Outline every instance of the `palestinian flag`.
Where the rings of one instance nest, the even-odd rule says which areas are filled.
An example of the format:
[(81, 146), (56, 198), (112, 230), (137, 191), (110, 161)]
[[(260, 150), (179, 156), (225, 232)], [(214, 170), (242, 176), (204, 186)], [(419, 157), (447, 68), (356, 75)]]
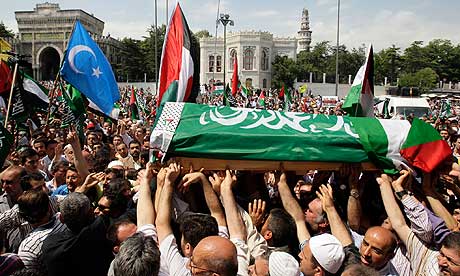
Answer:
[(13, 73), (10, 69), (8, 65), (5, 61), (0, 60), (0, 94), (6, 94), (10, 92), (13, 77)]
[(412, 121), (412, 126), (407, 136), (407, 138), (401, 149), (401, 155), (414, 166), (421, 169), (425, 172), (430, 172), (440, 163), (453, 154), (447, 142), (441, 139), (439, 133), (430, 125), (416, 118)]
[(131, 90), (131, 94), (129, 106), (130, 106), (130, 116), (132, 120), (139, 120), (140, 116), (139, 115), (139, 111), (137, 106), (136, 95), (134, 87)]
[(166, 33), (162, 53), (159, 77), (159, 94), (157, 104), (159, 107), (166, 102), (183, 102), (188, 100), (191, 94), (192, 90), (194, 71), (194, 61), (192, 58), (192, 36), (185, 18), (183, 14), (179, 3), (177, 3), (171, 18)]
[(285, 92), (285, 88), (284, 85), (283, 85), (278, 95), (279, 100), (280, 99), (284, 99)]
[(21, 71), (22, 82), (22, 86), (20, 86), (23, 90), (23, 95), (26, 106), (29, 106), (43, 110), (47, 110), (49, 105), (49, 100), (48, 95), (49, 91), (39, 83), (31, 77), (25, 73)]
[(338, 162), (351, 163), (372, 162), (379, 168), (391, 173), (407, 166), (414, 166), (426, 172), (430, 172), (452, 154), (449, 147), (432, 126), (414, 118), (413, 124), (403, 120), (388, 120), (363, 117), (349, 117), (318, 115), (313, 117), (309, 114), (210, 106), (185, 103), (167, 103), (152, 134), (151, 145), (170, 156), (236, 160), (306, 161), (317, 162)]
[(232, 91), (232, 96), (235, 97), (238, 91), (238, 86), (239, 82), (238, 77), (238, 66), (237, 55), (235, 55), (234, 58), (233, 70), (232, 83), (232, 88), (231, 93)]
[(265, 95), (264, 91), (262, 91), (258, 99), (258, 102), (259, 106), (264, 107), (265, 107)]
[(365, 64), (360, 68), (355, 77), (354, 81), (342, 107), (350, 116), (357, 117), (374, 117), (374, 110), (373, 106), (374, 98), (374, 66), (373, 49), (372, 45), (370, 45), (366, 59)]

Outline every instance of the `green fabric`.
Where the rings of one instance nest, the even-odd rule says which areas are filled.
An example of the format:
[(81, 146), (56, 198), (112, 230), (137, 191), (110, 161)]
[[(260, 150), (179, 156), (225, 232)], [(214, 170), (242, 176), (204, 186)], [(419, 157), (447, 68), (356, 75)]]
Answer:
[(362, 84), (352, 86), (348, 94), (345, 99), (342, 109), (346, 111), (350, 116), (355, 117), (361, 117), (363, 116), (363, 112), (362, 107), (360, 103), (361, 99), (362, 88)]
[(84, 123), (86, 110), (83, 98), (80, 92), (76, 88), (69, 84), (68, 84), (65, 91), (63, 91), (62, 95), (66, 103), (66, 105), (62, 119), (62, 123), (61, 127), (68, 127), (71, 125), (75, 126), (78, 135), (81, 141), (84, 137), (83, 121)]
[(417, 118), (413, 118), (412, 125), (408, 135), (405, 143), (403, 144), (402, 149), (408, 148), (410, 147), (441, 140), (441, 137), (437, 130), (432, 127), (432, 126)]
[(387, 134), (383, 128), (379, 120), (370, 118), (362, 117), (349, 117), (349, 118), (353, 124), (355, 130), (359, 135), (359, 139), (365, 151), (367, 152), (369, 160), (377, 166), (382, 169), (389, 170), (393, 173), (394, 166), (393, 161), (387, 158), (388, 148), (388, 141)]
[(180, 121), (168, 151), (168, 156), (176, 156), (238, 160), (244, 159), (259, 160), (345, 162), (363, 162), (368, 161), (367, 155), (350, 125), (349, 118), (319, 115), (313, 118), (312, 114), (298, 113), (289, 113), (260, 110), (239, 109), (224, 107), (210, 107), (206, 105), (198, 105), (186, 103), (182, 112)]

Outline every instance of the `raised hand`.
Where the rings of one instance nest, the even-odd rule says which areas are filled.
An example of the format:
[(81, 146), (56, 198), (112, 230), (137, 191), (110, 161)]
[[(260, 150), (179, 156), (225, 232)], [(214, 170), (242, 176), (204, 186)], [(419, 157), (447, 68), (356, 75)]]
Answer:
[(264, 217), (266, 205), (266, 202), (260, 199), (254, 199), (253, 203), (250, 202), (248, 206), (248, 212), (254, 225), (258, 228), (261, 227), (264, 221)]
[(400, 173), (400, 175), (396, 180), (392, 181), (392, 186), (395, 191), (399, 191), (404, 190), (405, 187), (407, 182), (409, 181), (410, 177), (410, 172), (406, 170), (401, 170)]
[(223, 179), (224, 181), (223, 172), (218, 172), (220, 173), (213, 173), (213, 175), (208, 178), (211, 184), (213, 189), (216, 193), (216, 194), (220, 195), (220, 190)]
[(327, 184), (327, 187), (326, 185), (322, 185), (319, 187), (319, 191), (316, 192), (317, 196), (321, 199), (323, 210), (327, 211), (333, 208), (335, 208), (333, 200), (333, 192), (332, 188), (330, 184)]
[(168, 183), (173, 184), (180, 174), (181, 168), (179, 164), (175, 162), (172, 162), (166, 170), (166, 179), (165, 183)]

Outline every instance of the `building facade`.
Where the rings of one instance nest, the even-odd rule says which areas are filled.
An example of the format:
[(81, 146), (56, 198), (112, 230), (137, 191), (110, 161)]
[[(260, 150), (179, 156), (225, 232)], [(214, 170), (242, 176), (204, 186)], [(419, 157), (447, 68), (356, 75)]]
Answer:
[[(295, 60), (297, 52), (297, 39), (293, 38), (277, 38), (267, 32), (259, 32), (252, 31), (248, 32), (236, 32), (227, 34), (226, 52), (226, 82), (230, 83), (233, 74), (235, 57), (237, 58), (239, 79), (245, 86), (259, 88), (270, 88), (272, 75), (272, 62), (276, 56), (286, 56)], [(214, 80), (217, 82), (223, 82), (224, 70), (224, 43), (223, 38), (201, 38), (200, 43), (200, 84), (208, 84)]]
[(82, 10), (77, 9), (65, 10), (61, 10), (59, 4), (47, 3), (37, 4), (33, 11), (16, 11), (15, 14), (19, 30), (18, 41), (14, 48), (20, 54), (30, 56), (34, 78), (41, 80), (54, 80), (59, 69), (61, 63), (76, 20), (79, 20), (93, 38), (101, 47), (106, 55), (111, 63), (116, 62), (120, 57), (116, 53), (120, 53), (121, 45), (119, 41), (109, 37), (103, 37), (104, 22), (92, 15)]
[[(231, 82), (233, 71), (234, 58), (236, 55), (238, 62), (238, 70), (239, 80), (247, 86), (258, 88), (270, 88), (272, 84), (272, 63), (276, 56), (286, 56), (295, 60), (299, 52), (305, 50), (309, 51), (312, 37), (311, 36), (309, 13), (307, 9), (303, 9), (300, 24), (300, 29), (297, 34), (297, 38), (282, 38), (274, 37), (270, 32), (236, 32), (227, 34), (226, 52), (226, 64), (225, 68), (226, 74), (225, 78), (227, 83)], [(213, 81), (218, 82), (223, 82), (224, 43), (223, 38), (202, 38), (200, 41), (200, 80), (201, 84), (208, 84)]]
[(298, 41), (298, 45), (297, 49), (298, 53), (302, 51), (309, 51), (312, 39), (311, 34), (312, 36), (312, 32), (310, 29), (310, 25), (309, 12), (307, 9), (303, 9), (302, 13), (301, 22), (301, 26), (297, 37)]

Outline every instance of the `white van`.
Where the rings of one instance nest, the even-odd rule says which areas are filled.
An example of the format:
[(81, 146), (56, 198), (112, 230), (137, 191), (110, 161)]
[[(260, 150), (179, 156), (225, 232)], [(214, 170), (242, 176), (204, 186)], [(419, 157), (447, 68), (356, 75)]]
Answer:
[(377, 105), (378, 110), (382, 115), (384, 112), (384, 108), (385, 100), (389, 99), (388, 107), (388, 111), (392, 119), (400, 119), (413, 114), (415, 118), (419, 118), (425, 115), (429, 115), (430, 111), (430, 106), (428, 102), (425, 98), (413, 97), (404, 97), (384, 96), (380, 96), (379, 99), (384, 100)]

